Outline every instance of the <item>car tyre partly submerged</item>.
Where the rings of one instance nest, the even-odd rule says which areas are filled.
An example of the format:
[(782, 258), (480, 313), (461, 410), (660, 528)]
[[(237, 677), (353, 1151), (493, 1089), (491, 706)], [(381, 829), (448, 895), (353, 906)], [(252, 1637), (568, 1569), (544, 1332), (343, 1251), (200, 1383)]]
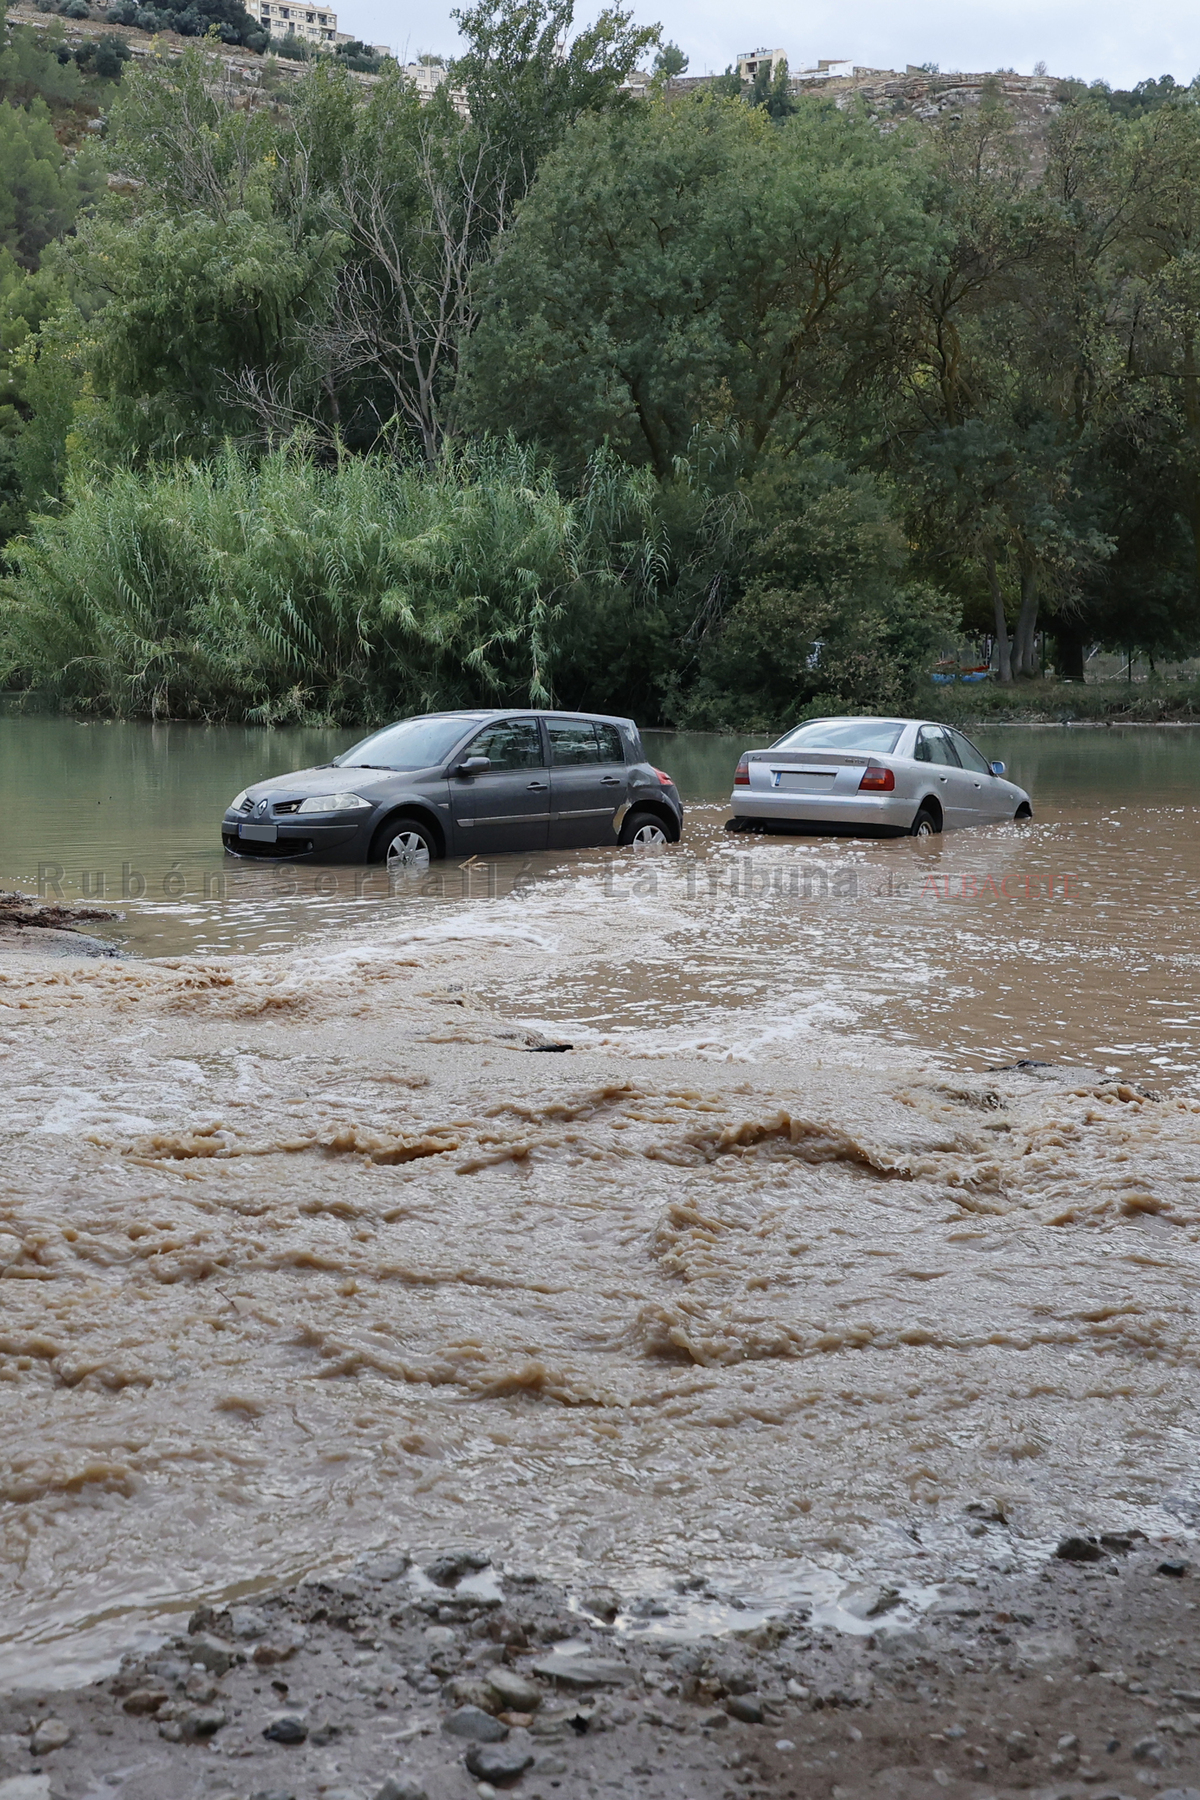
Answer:
[(940, 819), (928, 808), (922, 807), (914, 819), (911, 829), (911, 835), (916, 839), (928, 840), (941, 832), (942, 826)]
[(442, 853), (431, 829), (425, 822), (412, 818), (399, 818), (388, 822), (378, 835), (372, 853), (371, 861), (385, 864), (391, 873), (419, 876), (428, 872), (431, 861), (439, 859)]
[(665, 847), (669, 841), (662, 819), (655, 813), (642, 809), (630, 811), (623, 823), (619, 835), (619, 843), (623, 846), (631, 846), (636, 848)]

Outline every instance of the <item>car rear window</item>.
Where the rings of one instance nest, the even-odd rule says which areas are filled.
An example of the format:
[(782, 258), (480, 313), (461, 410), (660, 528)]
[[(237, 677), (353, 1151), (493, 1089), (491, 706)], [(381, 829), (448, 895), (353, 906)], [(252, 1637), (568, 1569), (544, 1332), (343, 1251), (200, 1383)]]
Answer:
[(620, 733), (614, 726), (600, 722), (586, 721), (548, 721), (547, 726), (551, 747), (552, 762), (558, 767), (602, 763), (623, 763), (625, 759)]
[(904, 728), (904, 722), (869, 718), (808, 721), (783, 737), (771, 748), (798, 748), (821, 747), (841, 750), (886, 753), (893, 751)]

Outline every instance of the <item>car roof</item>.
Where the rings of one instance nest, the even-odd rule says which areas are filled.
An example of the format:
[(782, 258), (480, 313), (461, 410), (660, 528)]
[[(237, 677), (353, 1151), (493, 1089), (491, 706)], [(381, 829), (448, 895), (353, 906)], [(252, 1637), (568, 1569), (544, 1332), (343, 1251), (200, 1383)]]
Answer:
[[(455, 718), (482, 721), (493, 718), (539, 717), (568, 720), (584, 719), (629, 726), (636, 730), (636, 722), (624, 715), (611, 715), (579, 710), (564, 711), (559, 709), (520, 707), (474, 707), (461, 709), (451, 709), (409, 716), (422, 719)], [(405, 720), (395, 720), (393, 724), (403, 723)]]
[(825, 715), (817, 718), (802, 720), (788, 730), (793, 731), (802, 729), (810, 725), (859, 722), (865, 724), (884, 723), (903, 727), (928, 725), (943, 729), (956, 730), (960, 728), (947, 725), (943, 722), (921, 717), (902, 718), (896, 715)]
[(826, 715), (814, 718), (801, 720), (791, 727), (787, 728), (789, 733), (803, 729), (809, 726), (846, 723), (860, 723), (866, 725), (881, 723), (905, 727), (914, 724), (922, 724), (928, 722), (920, 719), (903, 719), (893, 715), (856, 715)]

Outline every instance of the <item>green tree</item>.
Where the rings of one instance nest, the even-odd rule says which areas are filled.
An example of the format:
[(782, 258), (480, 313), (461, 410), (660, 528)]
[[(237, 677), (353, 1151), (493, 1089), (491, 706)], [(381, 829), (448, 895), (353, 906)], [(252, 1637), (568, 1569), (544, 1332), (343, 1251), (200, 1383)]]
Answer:
[(81, 86), (79, 73), (66, 46), (61, 24), (54, 22), (43, 30), (7, 23), (7, 5), (0, 4), (0, 100), (26, 106), (37, 97), (49, 102), (70, 103), (78, 98)]
[(733, 432), (751, 463), (772, 438), (810, 429), (870, 342), (902, 276), (928, 256), (932, 230), (909, 160), (864, 119), (811, 103), (776, 130), (762, 111), (704, 97), (580, 121), (543, 170), (481, 285), (482, 317), (469, 351), (465, 412), (477, 425), (541, 440), (577, 467), (604, 440), (666, 478), (698, 428)]
[(0, 243), (27, 268), (35, 268), (46, 245), (72, 228), (80, 205), (92, 197), (98, 184), (99, 171), (94, 157), (85, 154), (68, 163), (58, 142), (49, 110), (41, 99), (33, 99), (27, 107), (0, 104)]
[(199, 453), (219, 443), (227, 429), (248, 423), (237, 389), (254, 372), (286, 370), (304, 355), (302, 321), (309, 312), (320, 314), (342, 250), (332, 233), (295, 244), (285, 224), (236, 211), (222, 219), (195, 212), (175, 218), (154, 213), (130, 225), (94, 220), (81, 232), (74, 260), (80, 277), (103, 304), (90, 325), (90, 386), (98, 403), (88, 410), (88, 431), (94, 454), (104, 458)]
[(658, 47), (653, 64), (653, 72), (667, 80), (680, 77), (686, 73), (690, 59), (676, 43), (670, 41)]
[(145, 185), (127, 211), (174, 213), (199, 209), (220, 217), (237, 210), (269, 211), (273, 162), (280, 136), (279, 123), (267, 110), (236, 105), (241, 92), (232, 86), (222, 63), (200, 47), (188, 47), (178, 59), (149, 58), (128, 73), (109, 111), (107, 144), (109, 167)]
[(747, 97), (750, 105), (764, 110), (770, 118), (777, 121), (790, 117), (799, 109), (799, 103), (791, 91), (787, 59), (782, 57), (774, 66), (766, 62), (759, 68)]
[(450, 67), (451, 83), (463, 93), (476, 129), (489, 146), (505, 217), (528, 189), (543, 158), (553, 150), (576, 119), (636, 104), (620, 91), (643, 51), (658, 42), (658, 27), (636, 27), (631, 14), (618, 5), (604, 8), (593, 23), (574, 34), (574, 0), (477, 0), (475, 5), (451, 11), (467, 47)]
[(770, 730), (807, 712), (904, 709), (914, 706), (919, 683), (957, 626), (957, 609), (942, 594), (908, 576), (908, 546), (886, 492), (870, 475), (853, 473), (824, 457), (763, 469), (753, 495), (758, 528), (747, 555), (743, 590), (720, 623), (706, 634), (699, 676), (683, 708), (682, 721), (708, 728), (740, 725)]

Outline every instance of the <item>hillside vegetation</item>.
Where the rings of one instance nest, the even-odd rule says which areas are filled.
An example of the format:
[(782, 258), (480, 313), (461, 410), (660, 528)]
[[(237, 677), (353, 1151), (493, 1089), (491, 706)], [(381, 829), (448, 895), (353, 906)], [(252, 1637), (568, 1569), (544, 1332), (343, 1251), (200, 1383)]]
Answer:
[[(664, 73), (643, 99), (622, 86), (658, 38), (618, 7), (576, 32), (569, 5), (486, 0), (458, 16), (467, 49), (426, 106), (391, 62), (369, 83), (326, 56), (252, 99), (224, 84), (215, 45), (123, 62), (105, 77), (25, 28), (8, 29), (0, 65), (0, 524), (7, 566), (0, 604), (0, 680), (93, 711), (222, 717), (371, 720), (417, 705), (539, 699), (634, 712), (646, 722), (769, 728), (812, 709), (928, 706), (927, 670), (965, 634), (997, 635), (1004, 680), (1035, 684), (1043, 661), (1078, 681), (1087, 645), (1176, 659), (1200, 650), (1200, 277), (1200, 103), (1194, 90), (1152, 82), (1132, 96), (1062, 85), (1033, 140), (996, 83), (958, 111), (885, 122), (864, 101), (720, 84), (679, 93)], [(86, 88), (105, 130), (71, 135), (55, 119)]]

